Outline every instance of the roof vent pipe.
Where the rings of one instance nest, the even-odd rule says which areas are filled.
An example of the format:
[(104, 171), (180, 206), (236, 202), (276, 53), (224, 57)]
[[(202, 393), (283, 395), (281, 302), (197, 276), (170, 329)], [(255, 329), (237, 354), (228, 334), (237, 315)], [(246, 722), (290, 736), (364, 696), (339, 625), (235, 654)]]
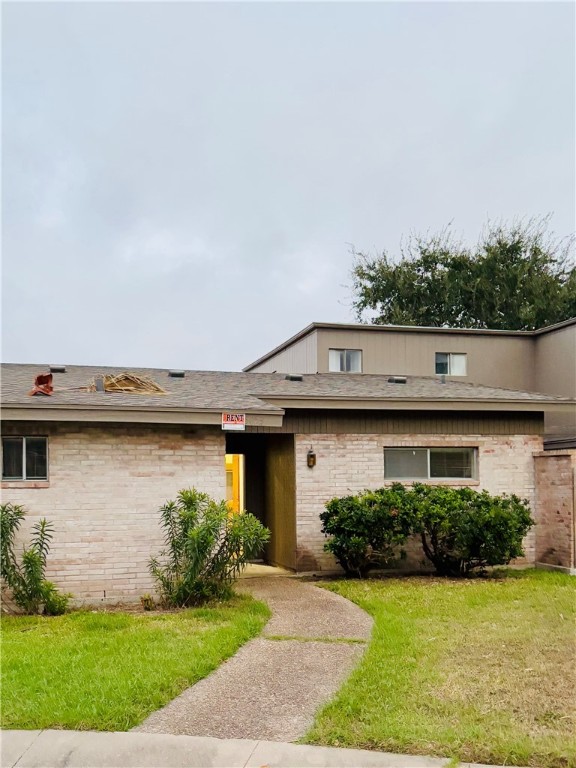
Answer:
[(63, 365), (50, 365), (48, 370), (52, 373), (66, 373), (66, 367)]
[(285, 376), (285, 380), (292, 381), (303, 381), (303, 376), (300, 374), (288, 374)]
[(185, 376), (185, 371), (183, 370), (169, 370), (168, 373), (169, 377), (176, 378), (184, 378)]

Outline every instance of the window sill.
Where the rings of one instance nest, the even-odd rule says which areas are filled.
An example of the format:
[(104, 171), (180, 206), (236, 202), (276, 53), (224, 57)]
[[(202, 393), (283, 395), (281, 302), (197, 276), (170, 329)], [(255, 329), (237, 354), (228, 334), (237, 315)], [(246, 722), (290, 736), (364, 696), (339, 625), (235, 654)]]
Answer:
[(1, 481), (1, 489), (31, 489), (50, 488), (50, 482), (46, 480), (13, 480), (9, 481)]
[(468, 479), (464, 478), (460, 479), (442, 479), (437, 479), (386, 479), (383, 485), (388, 486), (397, 483), (405, 485), (412, 485), (416, 483), (425, 485), (448, 486), (456, 486), (460, 487), (465, 486), (480, 486), (480, 481), (476, 479)]

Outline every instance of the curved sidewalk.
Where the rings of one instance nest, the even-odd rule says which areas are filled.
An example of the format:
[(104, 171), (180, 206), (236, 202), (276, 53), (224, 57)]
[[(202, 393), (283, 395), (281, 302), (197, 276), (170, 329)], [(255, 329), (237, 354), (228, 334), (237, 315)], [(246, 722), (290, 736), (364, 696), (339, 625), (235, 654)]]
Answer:
[(181, 735), (288, 742), (302, 737), (310, 727), (317, 709), (331, 698), (348, 676), (363, 654), (372, 629), (372, 619), (356, 605), (335, 594), (296, 579), (277, 576), (262, 578), (243, 579), (238, 586), (239, 591), (247, 592), (270, 605), (272, 616), (261, 635), (248, 643), (210, 675), (185, 691), (161, 710), (154, 713), (132, 731)]

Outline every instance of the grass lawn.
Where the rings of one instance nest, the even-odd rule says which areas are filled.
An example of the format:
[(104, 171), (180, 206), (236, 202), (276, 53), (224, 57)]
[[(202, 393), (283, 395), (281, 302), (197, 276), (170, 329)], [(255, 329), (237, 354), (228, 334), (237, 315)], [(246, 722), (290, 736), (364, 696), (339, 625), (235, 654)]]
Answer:
[(2, 617), (2, 727), (20, 729), (55, 728), (127, 731), (194, 683), (207, 675), (248, 640), (258, 634), (269, 616), (268, 607), (246, 596), (238, 596), (228, 603), (171, 613), (76, 612), (60, 617)]
[(576, 578), (556, 573), (532, 570), (507, 572), (506, 578), (455, 580), (435, 578), (390, 578), (382, 580), (340, 581), (322, 585), (359, 604), (375, 618), (373, 638), (360, 665), (336, 697), (319, 714), (305, 741), (310, 743), (454, 757), (464, 761), (558, 768), (576, 767)]

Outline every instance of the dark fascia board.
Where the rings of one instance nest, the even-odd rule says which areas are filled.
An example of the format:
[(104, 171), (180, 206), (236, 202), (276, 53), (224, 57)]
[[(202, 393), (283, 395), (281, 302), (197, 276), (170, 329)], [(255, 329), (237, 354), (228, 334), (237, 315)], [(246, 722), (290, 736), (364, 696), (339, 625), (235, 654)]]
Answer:
[(358, 323), (354, 324), (338, 323), (314, 322), (309, 325), (267, 353), (243, 368), (243, 372), (249, 372), (259, 365), (268, 360), (314, 331), (319, 330), (350, 330), (357, 331), (402, 333), (451, 334), (456, 335), (520, 337), (533, 338), (540, 335), (558, 330), (565, 327), (576, 324), (576, 317), (556, 324), (532, 331), (480, 329), (422, 326), (379, 325)]
[(576, 449), (576, 435), (572, 437), (552, 437), (544, 439), (544, 451), (561, 451), (573, 449)]
[(363, 398), (331, 397), (313, 398), (305, 396), (267, 396), (265, 401), (280, 406), (285, 410), (293, 409), (372, 410), (419, 410), (444, 411), (448, 410), (493, 411), (503, 412), (510, 411), (521, 411), (542, 413), (549, 412), (572, 413), (576, 405), (576, 400), (547, 400), (515, 399), (503, 400), (493, 399), (479, 400), (459, 399), (405, 398), (384, 399), (367, 397)]

